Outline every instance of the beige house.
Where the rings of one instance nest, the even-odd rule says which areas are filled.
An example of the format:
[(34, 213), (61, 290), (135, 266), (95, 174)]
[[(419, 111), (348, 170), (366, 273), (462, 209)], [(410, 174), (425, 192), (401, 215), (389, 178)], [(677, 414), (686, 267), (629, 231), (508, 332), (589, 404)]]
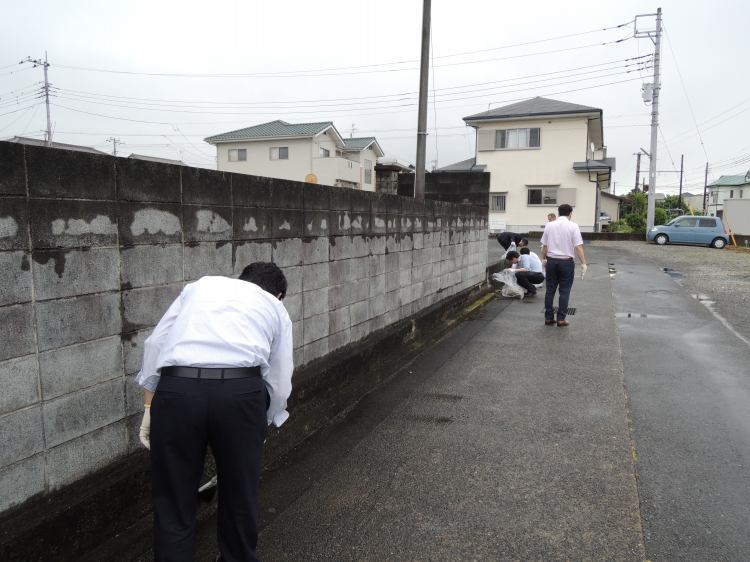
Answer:
[(279, 120), (209, 137), (203, 140), (217, 148), (217, 170), (336, 186), (375, 191), (374, 163), (384, 154), (375, 137), (343, 138), (331, 122), (292, 124)]
[(559, 204), (568, 203), (574, 207), (573, 220), (580, 225), (582, 232), (600, 231), (601, 189), (609, 187), (611, 175), (615, 168), (615, 158), (608, 158), (603, 140), (603, 117), (601, 109), (543, 98), (535, 98), (463, 118), (465, 122), (476, 129), (477, 138), (475, 159), (461, 163), (468, 169), (476, 170), (483, 169), (491, 174), (490, 187), (490, 232), (506, 230), (522, 233), (541, 229), (547, 222), (547, 214), (555, 213)]

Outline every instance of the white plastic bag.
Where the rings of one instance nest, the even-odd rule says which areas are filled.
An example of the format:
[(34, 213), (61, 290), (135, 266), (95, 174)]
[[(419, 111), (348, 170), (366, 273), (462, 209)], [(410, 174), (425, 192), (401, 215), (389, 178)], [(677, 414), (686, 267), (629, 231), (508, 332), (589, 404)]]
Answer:
[(515, 275), (510, 269), (506, 269), (492, 275), (492, 279), (495, 281), (504, 283), (501, 294), (506, 297), (523, 299), (525, 292), (523, 288), (518, 285)]
[(502, 256), (501, 259), (506, 259), (507, 254), (511, 251), (515, 251), (516, 250), (516, 246), (515, 242), (511, 242), (510, 246)]

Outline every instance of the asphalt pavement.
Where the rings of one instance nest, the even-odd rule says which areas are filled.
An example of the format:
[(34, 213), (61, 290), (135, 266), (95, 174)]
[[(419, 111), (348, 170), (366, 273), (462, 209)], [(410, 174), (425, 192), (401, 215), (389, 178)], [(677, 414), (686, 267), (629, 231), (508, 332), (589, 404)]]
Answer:
[(663, 272), (659, 263), (640, 260), (628, 253), (607, 249), (609, 261), (614, 264), (612, 283), (634, 439), (638, 458), (637, 468), (647, 558), (652, 561), (750, 561), (750, 377), (750, 346), (711, 313), (710, 303), (683, 289), (680, 271)]
[[(612, 249), (587, 246), (588, 274), (575, 280), (569, 306), (576, 309), (567, 328), (544, 327), (542, 296), (521, 300), (495, 299), (335, 420), (264, 470), (261, 480), (259, 555), (263, 561), (487, 560), (750, 561), (750, 415), (750, 347), (713, 315), (709, 307), (680, 286), (679, 272), (664, 273), (658, 265)], [(196, 560), (211, 560), (216, 551), (213, 518), (201, 523)]]

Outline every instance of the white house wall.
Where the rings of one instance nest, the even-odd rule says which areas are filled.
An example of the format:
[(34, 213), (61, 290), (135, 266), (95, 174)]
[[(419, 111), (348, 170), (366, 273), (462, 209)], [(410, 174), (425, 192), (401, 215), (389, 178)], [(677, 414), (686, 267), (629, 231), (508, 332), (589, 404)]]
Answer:
[[(273, 139), (261, 141), (242, 141), (234, 143), (217, 143), (218, 170), (298, 181), (305, 181), (305, 176), (312, 172), (313, 144), (309, 138), (301, 139)], [(270, 147), (289, 147), (289, 160), (270, 160)], [(247, 162), (228, 162), (228, 149), (247, 149)], [(319, 183), (333, 185), (333, 178), (328, 182), (319, 177)]]
[(576, 188), (573, 220), (580, 225), (582, 231), (594, 231), (596, 220), (596, 184), (588, 181), (588, 174), (573, 172), (573, 163), (585, 160), (588, 155), (587, 140), (588, 119), (580, 117), (570, 118), (549, 118), (541, 120), (530, 120), (500, 121), (481, 124), (479, 131), (524, 128), (540, 128), (540, 147), (536, 148), (477, 151), (477, 165), (487, 165), (486, 170), (491, 173), (490, 193), (495, 194), (506, 193), (506, 212), (490, 211), (490, 219), (506, 220), (506, 230), (521, 232), (538, 230), (546, 224), (548, 214), (557, 212), (558, 204), (528, 206), (528, 186), (567, 188)]

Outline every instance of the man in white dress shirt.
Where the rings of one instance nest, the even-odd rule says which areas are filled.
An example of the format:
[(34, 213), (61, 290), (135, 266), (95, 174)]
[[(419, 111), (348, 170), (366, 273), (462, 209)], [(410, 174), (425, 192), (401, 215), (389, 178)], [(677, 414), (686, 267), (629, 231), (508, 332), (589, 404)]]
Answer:
[(146, 406), (140, 434), (141, 442), (151, 450), (154, 515), (154, 557), (157, 562), (190, 562), (194, 557), (197, 492), (203, 469), (207, 444), (211, 446), (216, 462), (218, 479), (221, 483), (218, 502), (218, 540), (222, 562), (257, 561), (257, 501), (261, 454), (269, 424), (280, 426), (289, 416), (286, 408), (291, 389), (293, 366), (292, 323), (282, 301), (287, 291), (287, 283), (282, 271), (273, 263), (256, 262), (246, 267), (239, 278), (205, 277), (187, 285), (169, 308), (145, 343), (142, 368), (136, 380), (144, 389)]
[[(569, 204), (561, 204), (558, 209), (558, 218), (553, 222), (549, 222), (546, 226), (541, 241), (543, 246), (542, 259), (547, 261), (546, 270), (545, 325), (556, 325), (561, 328), (570, 325), (566, 318), (570, 292), (572, 287), (575, 273), (575, 266), (574, 257), (578, 256), (582, 266), (582, 278), (586, 271), (587, 267), (583, 249), (583, 242), (579, 226), (570, 220), (573, 209)], [(555, 319), (553, 304), (555, 295), (559, 287), (559, 292), (557, 318)]]

